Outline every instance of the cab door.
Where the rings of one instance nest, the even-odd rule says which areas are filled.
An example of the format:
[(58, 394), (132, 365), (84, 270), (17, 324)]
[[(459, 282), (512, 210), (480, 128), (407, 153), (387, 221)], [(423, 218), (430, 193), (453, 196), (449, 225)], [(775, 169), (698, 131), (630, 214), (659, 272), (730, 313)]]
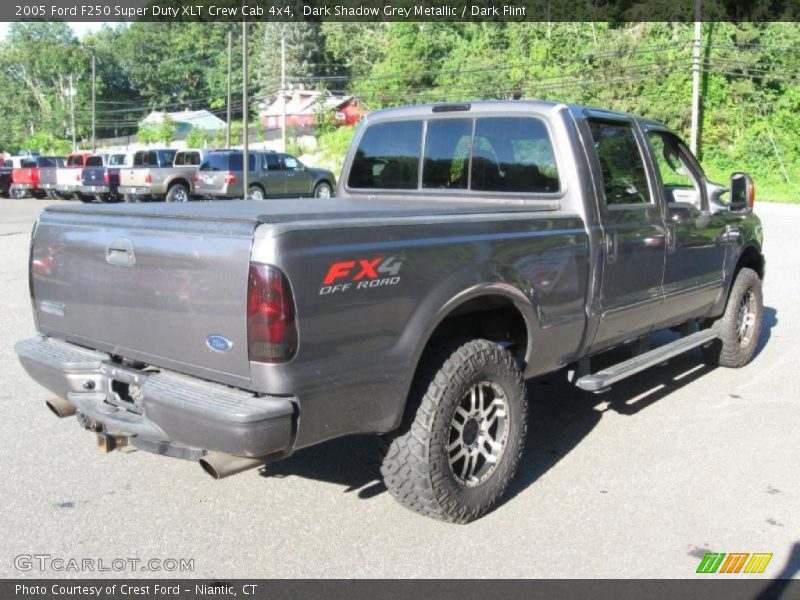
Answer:
[(295, 157), (290, 155), (284, 154), (281, 159), (286, 177), (286, 191), (288, 196), (306, 196), (310, 195), (313, 177)]
[(648, 171), (644, 157), (645, 141), (635, 121), (620, 116), (603, 113), (587, 119), (588, 130), (589, 154), (597, 184), (596, 190), (600, 222), (603, 233), (602, 279), (599, 302), (602, 316), (590, 351), (598, 351), (644, 334), (651, 330), (658, 316), (663, 298), (662, 285), (665, 255), (665, 228), (659, 199), (654, 195), (652, 173)]
[(267, 196), (274, 197), (282, 197), (286, 195), (287, 187), (287, 180), (286, 173), (284, 172), (282, 163), (277, 154), (271, 152), (263, 154), (263, 160), (261, 170), (261, 177), (264, 184)]
[(658, 126), (649, 126), (646, 133), (659, 183), (659, 188), (663, 196), (667, 238), (667, 250), (663, 285), (664, 301), (658, 321), (658, 326), (671, 326), (703, 313), (715, 300), (723, 287), (726, 252), (729, 244), (724, 213), (712, 214), (709, 209), (705, 177), (699, 164), (684, 143), (673, 133)]

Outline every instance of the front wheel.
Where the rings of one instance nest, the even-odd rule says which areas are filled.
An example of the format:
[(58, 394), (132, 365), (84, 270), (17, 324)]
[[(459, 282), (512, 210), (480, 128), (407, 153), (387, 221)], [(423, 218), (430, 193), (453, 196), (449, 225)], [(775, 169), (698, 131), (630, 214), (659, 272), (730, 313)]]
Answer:
[(314, 190), (314, 197), (319, 198), (328, 198), (332, 197), (332, 187), (326, 182), (322, 182), (317, 184)]
[(484, 340), (474, 340), (423, 358), (427, 372), (418, 378), (408, 402), (416, 404), (414, 395), (423, 394), (415, 414), (408, 414), (404, 425), (390, 441), (380, 470), (389, 491), (400, 504), (411, 510), (430, 517), (454, 523), (468, 523), (491, 511), (503, 495), (514, 476), (523, 450), (527, 427), (527, 398), (521, 374), (512, 356), (498, 344)]
[(705, 361), (711, 365), (737, 368), (742, 367), (751, 361), (754, 356), (761, 330), (763, 306), (762, 283), (758, 274), (752, 269), (742, 268), (738, 273), (732, 287), (723, 316), (711, 325), (718, 334), (718, 338), (702, 349)]

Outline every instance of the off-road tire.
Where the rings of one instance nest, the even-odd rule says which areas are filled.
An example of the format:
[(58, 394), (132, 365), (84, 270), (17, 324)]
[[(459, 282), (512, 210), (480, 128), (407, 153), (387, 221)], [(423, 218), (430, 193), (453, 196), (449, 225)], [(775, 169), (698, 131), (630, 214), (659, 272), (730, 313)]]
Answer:
[[(381, 472), (385, 484), (392, 495), (403, 506), (422, 515), (453, 523), (466, 523), (479, 518), (492, 510), (503, 495), (514, 476), (523, 451), (527, 430), (527, 402), (525, 386), (519, 369), (512, 356), (498, 344), (484, 340), (473, 340), (441, 347), (425, 355), (409, 398), (409, 409), (400, 429), (387, 439)], [(506, 399), (508, 433), (503, 451), (493, 468), (480, 483), (470, 486), (459, 480), (451, 466), (447, 447), (453, 433), (451, 429), (455, 413), (472, 388), (483, 382), (488, 382), (497, 386)]]
[[(704, 360), (710, 365), (734, 368), (743, 367), (751, 361), (754, 356), (761, 330), (763, 306), (762, 283), (758, 274), (750, 268), (742, 268), (738, 273), (731, 289), (723, 316), (709, 325), (717, 332), (719, 338), (702, 348)], [(754, 313), (752, 325), (745, 340), (740, 339), (740, 319), (749, 312)], [(748, 299), (754, 303), (751, 312), (747, 307)]]

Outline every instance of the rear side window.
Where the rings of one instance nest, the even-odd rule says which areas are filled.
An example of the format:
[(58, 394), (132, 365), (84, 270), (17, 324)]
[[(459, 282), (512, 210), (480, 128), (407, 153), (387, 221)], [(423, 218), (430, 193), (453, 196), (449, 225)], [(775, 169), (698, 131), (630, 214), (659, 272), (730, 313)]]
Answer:
[(146, 152), (136, 152), (134, 156), (133, 165), (136, 166), (141, 166), (146, 164)]
[(87, 159), (86, 166), (102, 166), (103, 164), (103, 160), (101, 156), (92, 156)]
[(601, 169), (606, 205), (631, 204), (645, 204), (650, 202), (648, 184), (642, 157), (630, 123), (614, 123), (603, 121), (590, 120), (589, 125)]
[(420, 158), (420, 150), (423, 121), (406, 121), (381, 123), (368, 127), (358, 146), (349, 175), (348, 185), (353, 188), (372, 189), (417, 189)]
[(280, 171), (282, 168), (280, 160), (276, 154), (266, 154), (264, 155), (266, 170), (274, 172)]
[[(168, 165), (173, 165), (177, 151), (166, 150), (162, 152), (163, 162), (164, 167)], [(157, 160), (152, 164), (156, 165), (158, 164)]]

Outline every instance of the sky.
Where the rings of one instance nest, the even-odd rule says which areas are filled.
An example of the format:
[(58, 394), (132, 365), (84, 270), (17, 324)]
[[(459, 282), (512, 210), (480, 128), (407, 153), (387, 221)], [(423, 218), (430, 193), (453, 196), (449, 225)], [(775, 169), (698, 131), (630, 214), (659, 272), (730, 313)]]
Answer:
[[(69, 22), (67, 23), (75, 32), (77, 37), (80, 38), (88, 31), (97, 31), (105, 24), (101, 22)], [(10, 23), (6, 22), (0, 22), (0, 38), (5, 38), (8, 27)]]

